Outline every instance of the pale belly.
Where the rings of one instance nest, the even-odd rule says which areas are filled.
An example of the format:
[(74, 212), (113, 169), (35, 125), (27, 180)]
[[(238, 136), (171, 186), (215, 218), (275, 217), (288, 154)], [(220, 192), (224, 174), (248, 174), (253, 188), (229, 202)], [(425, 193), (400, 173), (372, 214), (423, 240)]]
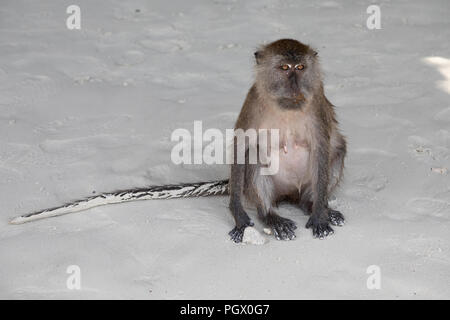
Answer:
[(307, 183), (310, 179), (308, 172), (309, 150), (306, 146), (294, 143), (295, 142), (288, 142), (285, 146), (281, 147), (279, 153), (279, 169), (277, 173), (272, 176), (274, 186), (277, 191), (278, 195), (288, 195), (298, 191), (303, 184)]

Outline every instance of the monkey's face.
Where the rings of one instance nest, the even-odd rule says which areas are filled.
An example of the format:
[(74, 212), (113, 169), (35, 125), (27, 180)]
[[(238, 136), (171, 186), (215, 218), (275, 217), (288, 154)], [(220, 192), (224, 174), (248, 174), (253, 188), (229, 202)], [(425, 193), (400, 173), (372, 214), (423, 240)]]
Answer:
[(291, 107), (300, 107), (307, 101), (313, 97), (315, 91), (320, 88), (321, 82), (320, 72), (318, 64), (317, 53), (309, 47), (295, 40), (287, 39), (282, 39), (265, 46), (255, 53), (256, 63), (256, 80), (257, 84), (264, 92), (282, 103), (280, 105), (285, 105)]
[(316, 84), (314, 80), (316, 76), (314, 61), (313, 57), (304, 56), (293, 60), (283, 56), (275, 56), (266, 62), (265, 68), (261, 68), (259, 76), (265, 79), (265, 87), (268, 93), (275, 98), (280, 99), (298, 100), (298, 102), (306, 101), (312, 97)]

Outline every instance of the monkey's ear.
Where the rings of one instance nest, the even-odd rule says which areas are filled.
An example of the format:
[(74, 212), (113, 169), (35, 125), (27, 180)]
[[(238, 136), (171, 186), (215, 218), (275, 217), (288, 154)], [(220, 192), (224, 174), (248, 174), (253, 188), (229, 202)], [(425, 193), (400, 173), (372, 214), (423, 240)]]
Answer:
[(254, 53), (255, 59), (257, 64), (259, 64), (260, 63), (262, 58), (262, 54), (261, 51), (257, 51), (255, 52)]
[(318, 52), (314, 50), (312, 50), (312, 54), (315, 58), (316, 57), (318, 56)]

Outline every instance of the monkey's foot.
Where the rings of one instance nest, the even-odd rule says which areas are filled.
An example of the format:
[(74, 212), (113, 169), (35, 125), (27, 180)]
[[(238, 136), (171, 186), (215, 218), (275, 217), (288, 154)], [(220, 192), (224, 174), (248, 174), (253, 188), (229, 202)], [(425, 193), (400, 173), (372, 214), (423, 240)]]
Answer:
[(334, 232), (332, 228), (329, 225), (328, 221), (326, 222), (321, 222), (317, 219), (315, 219), (312, 217), (310, 217), (306, 225), (306, 228), (311, 228), (313, 233), (313, 236), (316, 238), (323, 239), (329, 235), (333, 234)]
[(296, 238), (294, 230), (297, 229), (296, 223), (291, 220), (274, 214), (269, 214), (266, 218), (267, 225), (271, 228), (274, 235), (277, 240), (292, 240)]
[(241, 243), (242, 241), (245, 229), (250, 226), (254, 226), (254, 223), (250, 221), (246, 224), (240, 227), (237, 227), (237, 226), (229, 232), (230, 237), (231, 235), (231, 240), (235, 242), (236, 243)]
[(328, 214), (330, 223), (335, 226), (343, 226), (345, 223), (345, 219), (342, 213), (336, 210), (330, 209), (329, 210)]

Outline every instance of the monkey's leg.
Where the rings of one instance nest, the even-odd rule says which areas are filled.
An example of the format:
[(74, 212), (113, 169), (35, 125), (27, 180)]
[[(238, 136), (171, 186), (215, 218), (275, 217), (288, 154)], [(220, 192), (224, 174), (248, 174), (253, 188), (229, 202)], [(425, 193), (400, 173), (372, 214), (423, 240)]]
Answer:
[(259, 218), (269, 227), (270, 227), (274, 235), (277, 240), (293, 240), (296, 236), (294, 230), (297, 229), (295, 222), (287, 218), (282, 217), (276, 213), (273, 207), (274, 200), (273, 195), (273, 184), (271, 178), (268, 176), (262, 176), (260, 175), (251, 181), (255, 181), (252, 187), (256, 196), (257, 201), (256, 205)]
[(339, 133), (334, 133), (331, 139), (331, 174), (329, 186), (329, 193), (330, 195), (339, 184), (342, 179), (344, 166), (344, 160), (347, 152), (346, 141), (344, 137)]
[(244, 185), (245, 168), (245, 164), (234, 164), (231, 166), (230, 189), (230, 202), (229, 207), (234, 218), (235, 222), (235, 227), (229, 233), (232, 240), (236, 243), (242, 242), (243, 234), (246, 227), (254, 225), (245, 211), (242, 205), (242, 193)]
[(306, 214), (309, 215), (311, 215), (312, 209), (312, 205), (313, 205), (312, 201), (301, 201), (299, 204), (300, 209)]
[[(347, 150), (345, 138), (341, 134), (337, 133), (332, 136), (332, 147), (331, 156), (332, 160), (331, 167), (331, 176), (333, 180), (330, 184), (330, 186), (328, 194), (331, 194), (341, 181), (343, 174), (344, 165), (344, 161), (346, 154)], [(342, 213), (338, 211), (329, 208), (328, 214), (329, 218), (331, 224), (335, 226), (343, 226), (345, 223), (345, 219)]]

